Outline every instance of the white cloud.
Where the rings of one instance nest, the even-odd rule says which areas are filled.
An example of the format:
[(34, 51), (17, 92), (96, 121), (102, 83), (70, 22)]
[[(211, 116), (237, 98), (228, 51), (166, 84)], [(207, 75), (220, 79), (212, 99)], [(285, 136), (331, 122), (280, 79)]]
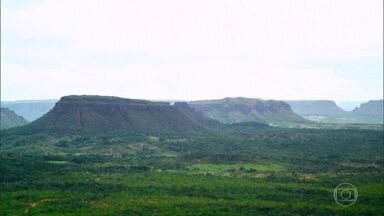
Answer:
[[(281, 99), (314, 99), (352, 100), (356, 98), (369, 98), (376, 97), (381, 93), (376, 89), (382, 89), (382, 84), (376, 80), (361, 82), (344, 78), (340, 76), (332, 70), (326, 69), (290, 69), (271, 67), (267, 64), (263, 65), (254, 65), (248, 61), (240, 60), (218, 61), (206, 61), (171, 64), (149, 65), (145, 63), (107, 70), (103, 68), (88, 65), (70, 64), (61, 69), (35, 69), (23, 68), (15, 64), (2, 64), (4, 84), (2, 91), (9, 97), (17, 99), (30, 98), (57, 98), (63, 95), (74, 94), (89, 94), (116, 95), (124, 97), (154, 99), (199, 99), (220, 98), (228, 96), (239, 96)], [(10, 89), (14, 89), (17, 91), (6, 92)], [(207, 71), (217, 71), (214, 73), (207, 73)]]
[(191, 54), (233, 52), (247, 52), (262, 55), (278, 55), (282, 52), (284, 58), (288, 52), (296, 54), (311, 55), (338, 52), (343, 52), (356, 48), (363, 49), (382, 44), (383, 29), (381, 16), (382, 12), (382, 1), (373, 1), (373, 4), (368, 4), (364, 1), (238, 1), (121, 1), (100, 1), (78, 0), (60, 1), (50, 0), (41, 2), (24, 10), (13, 11), (7, 8), (3, 9), (3, 19), (4, 30), (33, 37), (62, 37), (70, 40), (80, 49), (92, 52), (128, 53), (137, 52), (160, 54)]
[[(185, 99), (212, 98), (228, 96), (241, 96), (283, 99), (290, 98), (325, 98), (341, 100), (364, 99), (381, 97), (382, 80), (361, 81), (337, 75), (333, 68), (292, 68), (292, 66), (309, 59), (325, 58), (332, 59), (355, 59), (382, 56), (383, 20), (383, 1), (352, 1), (307, 1), (303, 0), (287, 1), (128, 1), (121, 0), (107, 1), (84, 0), (45, 0), (21, 9), (2, 8), (1, 22), (2, 34), (34, 40), (55, 38), (68, 42), (65, 47), (48, 47), (42, 48), (30, 46), (20, 47), (4, 46), (1, 56), (12, 56), (19, 59), (34, 59), (50, 61), (60, 66), (53, 68), (29, 68), (20, 61), (2, 62), (2, 96), (6, 99), (16, 99), (52, 97), (58, 97), (65, 94), (107, 94), (131, 97), (150, 98), (174, 98)], [(125, 58), (128, 56), (144, 56), (141, 62), (128, 61), (117, 67), (102, 66), (103, 58)], [(97, 60), (92, 61), (92, 56), (102, 56)], [(41, 86), (51, 90), (43, 92)]]

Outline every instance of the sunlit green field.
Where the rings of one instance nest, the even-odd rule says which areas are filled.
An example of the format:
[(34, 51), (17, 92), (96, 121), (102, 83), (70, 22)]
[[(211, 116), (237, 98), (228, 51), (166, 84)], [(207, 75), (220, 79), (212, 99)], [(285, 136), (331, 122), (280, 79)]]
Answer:
[[(294, 214), (303, 215), (381, 215), (384, 211), (383, 182), (379, 173), (372, 173), (368, 175), (359, 174), (351, 176), (347, 174), (339, 175), (322, 174), (305, 176), (301, 174), (287, 173), (278, 166), (272, 166), (269, 170), (265, 165), (245, 164), (222, 165), (204, 164), (192, 165), (193, 169), (181, 170), (177, 172), (158, 170), (147, 170), (143, 167), (130, 167), (114, 169), (96, 169), (84, 164), (40, 162), (35, 162), (39, 169), (39, 173), (34, 173), (30, 170), (17, 169), (15, 165), (22, 165), (23, 161), (14, 161), (6, 161), (16, 174), (13, 180), (2, 184), (1, 202), (0, 209), (4, 215), (153, 215), (290, 215)], [(353, 206), (345, 207), (337, 205), (333, 199), (333, 190), (337, 183), (348, 180), (355, 183), (360, 195), (358, 200)], [(205, 173), (195, 173), (195, 168), (210, 171)], [(251, 169), (261, 169), (257, 173), (249, 174)], [(231, 176), (222, 176), (223, 172), (233, 172)], [(32, 168), (32, 164), (26, 166)]]

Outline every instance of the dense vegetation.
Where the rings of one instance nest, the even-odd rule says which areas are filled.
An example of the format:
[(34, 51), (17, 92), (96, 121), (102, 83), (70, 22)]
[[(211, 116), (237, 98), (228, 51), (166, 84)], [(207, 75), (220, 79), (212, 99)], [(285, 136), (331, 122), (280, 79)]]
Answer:
[[(40, 133), (29, 135), (18, 134), (13, 130), (2, 131), (1, 142), (1, 180), (0, 211), (5, 215), (204, 215), (384, 215), (383, 130), (343, 129), (293, 129), (269, 127), (261, 124), (239, 124), (199, 133), (119, 133), (63, 135)], [(349, 207), (338, 206), (333, 199), (333, 189), (342, 182), (349, 182), (355, 185), (359, 192), (358, 202)]]

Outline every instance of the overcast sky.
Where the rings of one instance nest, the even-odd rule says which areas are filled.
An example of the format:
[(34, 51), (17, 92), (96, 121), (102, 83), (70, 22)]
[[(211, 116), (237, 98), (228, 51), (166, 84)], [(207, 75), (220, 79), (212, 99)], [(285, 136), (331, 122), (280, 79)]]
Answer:
[(227, 1), (193, 0), (189, 1), (143, 0), (1, 0), (1, 100), (7, 100), (59, 98), (71, 94), (111, 95), (132, 98), (155, 99), (198, 99), (221, 98), (228, 96), (239, 96), (272, 99), (329, 99), (339, 101), (362, 101), (383, 98), (383, 0), (323, 0), (319, 1), (299, 0), (255, 0), (245, 1), (239, 0)]

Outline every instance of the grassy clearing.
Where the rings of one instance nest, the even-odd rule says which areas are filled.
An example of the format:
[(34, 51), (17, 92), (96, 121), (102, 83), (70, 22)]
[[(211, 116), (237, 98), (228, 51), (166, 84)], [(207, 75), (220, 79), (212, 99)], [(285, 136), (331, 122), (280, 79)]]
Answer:
[(71, 162), (66, 161), (47, 161), (47, 163), (56, 164), (67, 164)]
[(194, 164), (190, 166), (187, 167), (187, 171), (188, 170), (193, 173), (202, 173), (221, 174), (235, 172), (275, 172), (284, 170), (284, 166), (274, 163), (246, 163), (224, 164), (214, 164), (204, 163), (200, 163), (198, 164)]

